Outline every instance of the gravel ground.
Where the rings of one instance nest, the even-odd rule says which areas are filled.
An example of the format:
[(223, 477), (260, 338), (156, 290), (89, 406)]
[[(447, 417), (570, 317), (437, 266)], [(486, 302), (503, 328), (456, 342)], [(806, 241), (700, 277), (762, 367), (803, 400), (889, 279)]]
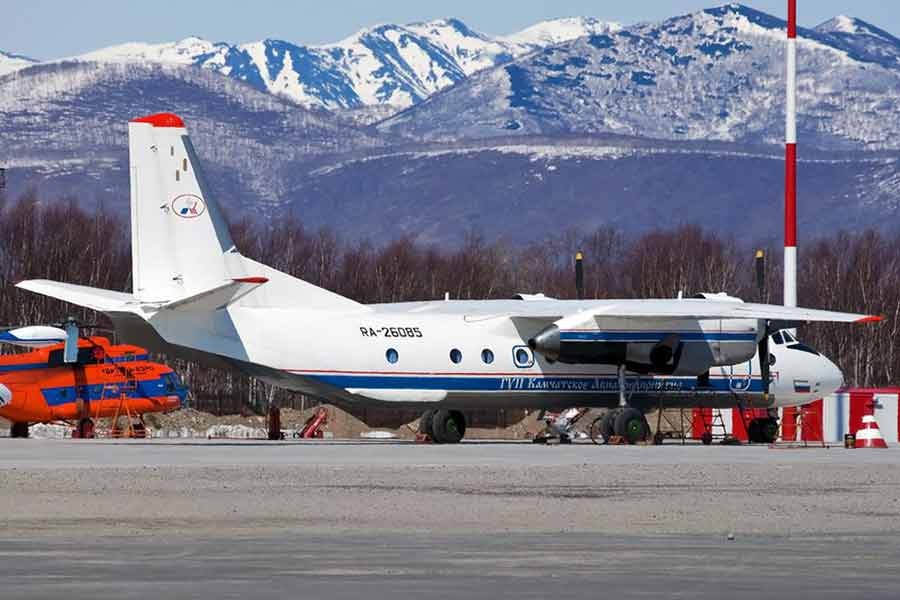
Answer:
[(751, 534), (756, 535), (866, 534), (900, 533), (900, 451), (780, 450), (745, 447), (602, 448), (591, 445), (541, 447), (528, 444), (465, 444), (454, 447), (426, 447), (409, 444), (240, 444), (3, 440), (0, 444), (0, 522), (8, 535), (201, 535), (227, 532), (246, 535), (296, 528), (308, 532), (581, 532), (623, 535)]

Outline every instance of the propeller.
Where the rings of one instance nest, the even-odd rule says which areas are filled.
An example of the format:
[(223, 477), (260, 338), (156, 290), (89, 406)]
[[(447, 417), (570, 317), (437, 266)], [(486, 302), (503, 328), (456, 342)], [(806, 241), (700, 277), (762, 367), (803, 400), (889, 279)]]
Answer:
[(767, 320), (765, 323), (764, 334), (758, 344), (758, 353), (760, 365), (760, 370), (763, 386), (763, 391), (766, 396), (769, 394), (771, 381), (769, 345), (770, 337), (770, 324)]

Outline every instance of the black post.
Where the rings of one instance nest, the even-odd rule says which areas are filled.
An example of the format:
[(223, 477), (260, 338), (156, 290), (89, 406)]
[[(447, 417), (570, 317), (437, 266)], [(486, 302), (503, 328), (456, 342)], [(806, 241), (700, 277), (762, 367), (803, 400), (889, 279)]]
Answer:
[(756, 279), (760, 302), (765, 303), (766, 301), (766, 265), (765, 252), (761, 249), (756, 251), (755, 262)]
[(584, 283), (583, 260), (583, 253), (579, 251), (575, 256), (575, 274), (576, 296), (578, 300), (584, 300)]

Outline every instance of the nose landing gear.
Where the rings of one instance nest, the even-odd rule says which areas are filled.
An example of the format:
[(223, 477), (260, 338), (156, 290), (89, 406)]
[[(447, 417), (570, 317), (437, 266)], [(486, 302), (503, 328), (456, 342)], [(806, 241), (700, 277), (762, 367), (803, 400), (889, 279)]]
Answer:
[(755, 418), (750, 421), (747, 427), (748, 440), (752, 443), (757, 443), (772, 444), (777, 440), (779, 428), (778, 419), (769, 417), (767, 418)]

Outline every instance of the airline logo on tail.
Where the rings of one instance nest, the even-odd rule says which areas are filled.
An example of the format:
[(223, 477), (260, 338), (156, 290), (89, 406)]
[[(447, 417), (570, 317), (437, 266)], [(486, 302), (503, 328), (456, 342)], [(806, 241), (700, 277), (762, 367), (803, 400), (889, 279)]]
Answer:
[(191, 194), (187, 194), (176, 197), (172, 204), (172, 209), (176, 215), (182, 218), (189, 219), (196, 218), (202, 215), (205, 211), (206, 206), (202, 198)]

